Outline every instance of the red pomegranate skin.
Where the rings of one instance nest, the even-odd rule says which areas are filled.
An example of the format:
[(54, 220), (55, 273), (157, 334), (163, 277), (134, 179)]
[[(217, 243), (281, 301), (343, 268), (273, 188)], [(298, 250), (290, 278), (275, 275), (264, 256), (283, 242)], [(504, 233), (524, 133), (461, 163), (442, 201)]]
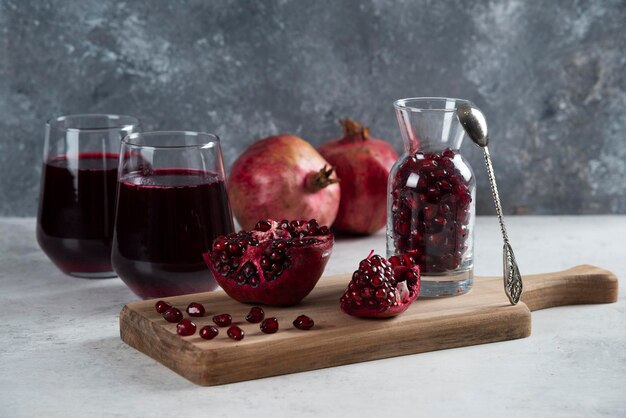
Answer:
[(369, 136), (367, 129), (357, 124), (356, 131), (347, 129), (344, 121), (345, 136), (341, 138), (326, 143), (319, 148), (319, 152), (335, 169), (341, 185), (341, 195), (339, 209), (333, 226), (335, 230), (353, 234), (360, 234), (365, 235), (372, 234), (384, 227), (386, 223), (387, 189), (388, 176), (393, 165), (398, 158), (398, 154), (388, 142)]
[(336, 175), (331, 172), (326, 178), (321, 170), (331, 170), (331, 165), (306, 141), (294, 135), (277, 135), (260, 140), (247, 149), (233, 164), (229, 178), (229, 195), (233, 211), (242, 229), (251, 230), (259, 219), (317, 219), (321, 225), (331, 225), (335, 219), (339, 208), (340, 190)]

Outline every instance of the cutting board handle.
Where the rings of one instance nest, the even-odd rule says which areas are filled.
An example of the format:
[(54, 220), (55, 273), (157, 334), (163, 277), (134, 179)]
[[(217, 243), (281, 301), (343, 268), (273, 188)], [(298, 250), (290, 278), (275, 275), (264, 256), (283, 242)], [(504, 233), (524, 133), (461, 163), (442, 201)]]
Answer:
[(580, 265), (564, 271), (523, 276), (524, 284), (524, 290), (521, 299), (532, 311), (558, 306), (582, 304), (611, 303), (617, 301), (618, 293), (618, 279), (612, 272), (592, 265)]

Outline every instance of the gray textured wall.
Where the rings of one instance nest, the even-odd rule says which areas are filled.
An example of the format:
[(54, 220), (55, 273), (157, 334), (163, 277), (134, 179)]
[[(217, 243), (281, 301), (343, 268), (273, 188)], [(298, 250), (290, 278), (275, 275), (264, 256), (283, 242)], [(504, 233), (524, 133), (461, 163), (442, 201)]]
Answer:
[[(626, 3), (622, 0), (572, 1), (396, 1), (388, 0), (346, 1), (149, 1), (117, 2), (97, 0), (68, 1), (0, 0), (0, 215), (34, 215), (36, 208), (45, 119), (67, 113), (102, 112), (129, 113), (143, 118), (147, 129), (186, 129), (216, 132), (222, 139), (228, 166), (255, 139), (280, 132), (293, 132), (317, 144), (338, 134), (337, 119), (350, 115), (369, 124), (376, 135), (401, 145), (391, 104), (394, 99), (410, 96), (442, 96), (470, 98), (484, 110), (490, 123), (492, 152), (507, 213), (626, 213), (626, 30)], [(467, 144), (463, 146), (479, 178), (478, 212), (493, 213), (484, 168), (478, 150)]]

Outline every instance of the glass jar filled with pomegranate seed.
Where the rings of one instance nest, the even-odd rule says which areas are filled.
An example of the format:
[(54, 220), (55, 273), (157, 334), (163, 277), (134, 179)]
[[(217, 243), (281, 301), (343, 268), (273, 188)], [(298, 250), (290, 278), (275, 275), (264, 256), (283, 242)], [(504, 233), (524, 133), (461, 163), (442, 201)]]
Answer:
[(404, 144), (405, 152), (392, 168), (389, 179), (388, 190), (387, 251), (388, 256), (396, 254), (409, 254), (420, 266), (422, 277), (420, 296), (430, 297), (451, 296), (466, 293), (471, 289), (473, 281), (473, 230), (475, 215), (475, 179), (471, 167), (459, 151), (465, 132), (456, 115), (456, 108), (462, 104), (472, 104), (464, 100), (445, 98), (411, 98), (396, 101), (394, 105)]

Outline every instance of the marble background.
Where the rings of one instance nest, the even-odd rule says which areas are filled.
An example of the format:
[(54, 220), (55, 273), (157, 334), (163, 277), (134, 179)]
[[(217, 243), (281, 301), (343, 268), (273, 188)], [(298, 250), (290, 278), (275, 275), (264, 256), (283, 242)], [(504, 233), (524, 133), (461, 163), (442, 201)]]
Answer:
[[(338, 135), (337, 119), (352, 116), (371, 126), (374, 134), (401, 146), (391, 102), (396, 98), (416, 96), (468, 97), (484, 110), (490, 123), (491, 147), (506, 213), (626, 213), (626, 30), (626, 4), (623, 0), (487, 1), (370, 0), (358, 1), (274, 1), (214, 0), (116, 2), (99, 0), (66, 1), (32, 0), (0, 0), (0, 215), (30, 216), (36, 213), (45, 119), (63, 114), (92, 112), (127, 113), (142, 117), (146, 129), (182, 129), (211, 131), (222, 137), (227, 166), (255, 139), (281, 132), (293, 132), (316, 144)], [(463, 147), (478, 176), (478, 213), (494, 214), (481, 153), (469, 143)]]

